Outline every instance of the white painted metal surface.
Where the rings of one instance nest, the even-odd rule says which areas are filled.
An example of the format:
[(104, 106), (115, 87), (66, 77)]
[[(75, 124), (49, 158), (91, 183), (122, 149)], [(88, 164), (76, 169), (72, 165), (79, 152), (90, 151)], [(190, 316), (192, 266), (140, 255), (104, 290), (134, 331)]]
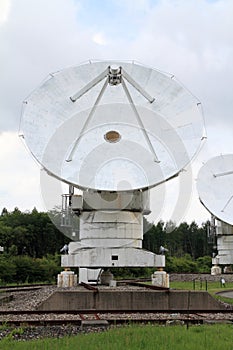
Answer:
[(111, 247), (120, 248), (129, 246), (138, 248), (142, 248), (143, 232), (143, 217), (141, 213), (126, 211), (121, 211), (117, 212), (113, 211), (104, 212), (100, 211), (92, 211), (90, 212), (83, 212), (80, 218), (80, 241), (70, 243), (69, 247), (69, 251), (71, 254), (77, 251), (77, 249), (88, 247), (92, 248), (97, 247)]
[(119, 249), (115, 248), (109, 248), (100, 247), (96, 248), (90, 248), (82, 249), (78, 250), (76, 254), (62, 255), (62, 266), (77, 267), (90, 267), (94, 268), (105, 267), (126, 267), (124, 266), (133, 267), (165, 267), (165, 255), (157, 255), (151, 252), (141, 249), (131, 248), (133, 247)]
[(202, 203), (216, 218), (229, 224), (233, 226), (233, 154), (227, 154), (225, 155), (221, 155), (210, 159), (200, 170), (198, 176), (197, 183), (197, 187), (200, 199)]
[(102, 270), (103, 269), (94, 268), (96, 269), (84, 268), (79, 268), (79, 283), (83, 282), (86, 283), (98, 283)]
[[(50, 174), (64, 181), (83, 189), (93, 189), (109, 191), (119, 191), (139, 189), (152, 187), (178, 174), (182, 168), (188, 164), (197, 152), (199, 148), (204, 135), (203, 122), (199, 101), (189, 92), (171, 75), (146, 67), (134, 62), (91, 61), (82, 65), (65, 69), (49, 76), (24, 102), (24, 107), (21, 125), (21, 133), (27, 145), (34, 156)], [(120, 136), (112, 141), (107, 137), (111, 131)]]
[(226, 223), (222, 221), (216, 220), (216, 227), (217, 249), (218, 253), (217, 255), (218, 263), (221, 265), (225, 265), (225, 266), (233, 264), (233, 226)]
[(226, 223), (222, 221), (218, 220), (216, 220), (216, 232), (217, 236), (228, 235), (232, 235), (233, 237), (233, 226)]
[(82, 210), (86, 211), (91, 210), (100, 210), (107, 211), (105, 210), (111, 211), (109, 210), (116, 211), (134, 211), (141, 212), (144, 214), (150, 214), (150, 200), (149, 191), (113, 192), (100, 191), (102, 192), (87, 191), (83, 191), (83, 205)]

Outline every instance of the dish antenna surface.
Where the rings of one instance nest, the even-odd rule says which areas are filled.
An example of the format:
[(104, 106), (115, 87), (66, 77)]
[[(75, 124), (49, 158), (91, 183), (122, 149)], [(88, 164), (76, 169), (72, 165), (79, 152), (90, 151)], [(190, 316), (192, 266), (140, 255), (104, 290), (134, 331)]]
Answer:
[(50, 175), (84, 190), (89, 189), (107, 191), (127, 191), (150, 188), (159, 184), (177, 175), (188, 164), (198, 151), (204, 135), (203, 121), (199, 101), (176, 80), (174, 76), (159, 71), (134, 62), (98, 61), (91, 61), (75, 67), (68, 68), (50, 75), (24, 102), (23, 113), (21, 123), (21, 134), (34, 157), (46, 170)]
[(218, 156), (212, 158), (203, 165), (198, 174), (197, 183), (197, 188), (199, 195), (201, 203), (205, 206), (206, 209), (218, 219), (233, 226), (233, 154), (227, 154)]

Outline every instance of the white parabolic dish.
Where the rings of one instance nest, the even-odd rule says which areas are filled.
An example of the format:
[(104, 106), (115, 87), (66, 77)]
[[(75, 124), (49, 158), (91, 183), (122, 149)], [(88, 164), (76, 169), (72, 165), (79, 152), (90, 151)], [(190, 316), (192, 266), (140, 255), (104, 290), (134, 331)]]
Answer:
[(222, 155), (212, 158), (202, 166), (198, 174), (197, 183), (197, 189), (199, 194), (200, 200), (210, 213), (217, 217), (216, 218), (229, 224), (233, 225), (233, 154), (225, 154), (227, 155)]
[[(150, 188), (157, 185), (178, 174), (192, 159), (198, 151), (204, 136), (203, 118), (199, 101), (177, 81), (173, 76), (134, 62), (89, 61), (87, 63), (52, 74), (25, 100), (21, 122), (20, 132), (30, 150), (39, 163), (52, 175), (66, 182), (83, 189), (118, 191)], [(109, 84), (108, 69), (114, 66), (116, 72), (120, 70), (120, 84)], [(104, 71), (103, 79), (98, 79)], [(88, 84), (90, 88), (83, 92)]]

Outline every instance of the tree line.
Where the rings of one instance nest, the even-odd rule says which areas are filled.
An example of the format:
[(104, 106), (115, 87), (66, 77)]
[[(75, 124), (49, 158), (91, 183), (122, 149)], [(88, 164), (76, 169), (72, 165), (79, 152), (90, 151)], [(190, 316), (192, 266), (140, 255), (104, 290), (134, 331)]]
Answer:
[(48, 213), (44, 212), (38, 212), (35, 207), (31, 212), (22, 212), (16, 207), (12, 212), (8, 212), (5, 207), (2, 211), (0, 218), (0, 245), (4, 247), (4, 251), (13, 255), (27, 255), (34, 258), (41, 258), (49, 254), (53, 254), (58, 253), (63, 245), (69, 241), (67, 237), (64, 236), (50, 220)]
[[(212, 251), (212, 244), (209, 244), (208, 240), (207, 227), (209, 222), (204, 222), (200, 228), (194, 221), (190, 225), (184, 222), (177, 226), (171, 221), (165, 223), (161, 221), (156, 225), (150, 225), (150, 227), (144, 235), (143, 243), (143, 247), (153, 252), (158, 254), (160, 246), (162, 246), (168, 249), (168, 255), (175, 257), (182, 257), (186, 255), (186, 254), (190, 255), (192, 259), (196, 259), (207, 255), (211, 255)], [(149, 223), (145, 222), (145, 225), (149, 225)]]
[[(69, 240), (51, 221), (48, 213), (44, 212), (38, 212), (36, 208), (29, 212), (21, 212), (17, 207), (11, 212), (4, 208), (0, 216), (0, 246), (4, 247), (4, 252), (0, 254), (0, 280), (3, 282), (14, 282), (19, 283), (27, 281), (29, 282), (44, 281), (54, 281), (57, 275), (62, 269), (60, 265), (60, 250)], [(208, 222), (204, 223), (200, 228), (195, 222), (188, 224), (185, 222), (177, 226), (172, 222), (165, 223), (161, 221), (156, 224), (151, 224), (144, 220), (144, 233), (143, 248), (158, 254), (160, 246), (164, 246), (168, 251), (166, 254), (166, 270), (169, 272), (210, 272), (212, 246), (208, 244), (207, 229)], [(126, 268), (115, 270), (120, 275), (142, 275), (146, 270), (136, 269), (132, 270)], [(147, 269), (148, 275), (153, 270)]]

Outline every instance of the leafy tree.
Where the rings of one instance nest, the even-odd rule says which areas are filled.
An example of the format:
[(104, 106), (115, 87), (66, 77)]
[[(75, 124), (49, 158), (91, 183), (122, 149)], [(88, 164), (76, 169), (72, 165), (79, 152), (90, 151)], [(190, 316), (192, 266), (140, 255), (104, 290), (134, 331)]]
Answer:
[(8, 210), (4, 207), (2, 210), (1, 215), (2, 216), (7, 215), (8, 214)]
[(211, 256), (202, 256), (204, 257), (200, 257), (195, 261), (197, 262), (198, 272), (203, 273), (209, 272), (211, 268), (212, 264), (212, 260)]
[(60, 251), (60, 248), (69, 241), (52, 223), (47, 213), (39, 212), (34, 208), (31, 213), (29, 212), (22, 212), (16, 207), (12, 213), (4, 211), (4, 215), (0, 215), (0, 245), (4, 246), (5, 251), (9, 252), (11, 246), (14, 245), (18, 248), (18, 254), (23, 255), (28, 254), (28, 255), (36, 258), (45, 256), (47, 254), (54, 254)]
[(160, 246), (165, 244), (165, 237), (164, 224), (161, 220), (156, 226), (154, 224), (144, 235), (143, 244), (143, 248), (158, 254)]
[(9, 283), (14, 282), (16, 274), (16, 269), (14, 264), (11, 259), (10, 259), (3, 255), (0, 255), (0, 278), (1, 282)]

